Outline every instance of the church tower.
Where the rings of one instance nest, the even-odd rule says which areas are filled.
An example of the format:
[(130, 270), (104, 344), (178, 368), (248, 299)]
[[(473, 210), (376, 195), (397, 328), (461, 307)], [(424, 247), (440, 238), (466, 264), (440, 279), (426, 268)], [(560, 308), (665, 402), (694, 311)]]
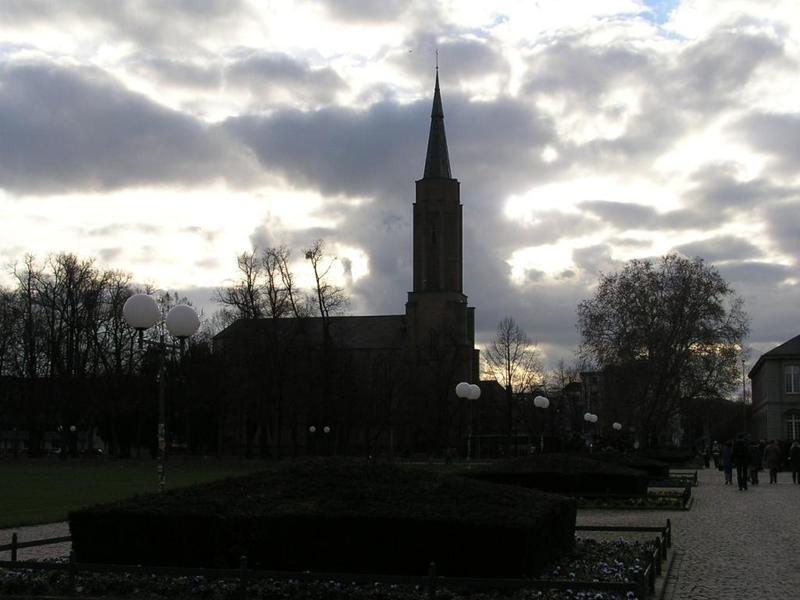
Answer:
[[(460, 200), (460, 182), (452, 176), (444, 123), (444, 115), (437, 68), (430, 127), (423, 177), (416, 182), (416, 200), (413, 206), (413, 290), (408, 295), (406, 310), (407, 335), (412, 355), (418, 364), (430, 364), (444, 357), (448, 364), (433, 365), (439, 371), (438, 380), (446, 373), (452, 381), (445, 382), (448, 387), (459, 381), (478, 382), (478, 354), (474, 347), (474, 308), (467, 306), (467, 298), (463, 293), (463, 262), (462, 207)], [(420, 374), (419, 381), (426, 381)]]

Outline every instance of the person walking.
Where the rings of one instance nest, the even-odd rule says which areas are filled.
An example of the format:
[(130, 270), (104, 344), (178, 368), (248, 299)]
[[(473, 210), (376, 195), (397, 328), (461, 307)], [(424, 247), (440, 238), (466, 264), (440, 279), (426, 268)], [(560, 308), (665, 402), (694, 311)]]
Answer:
[(737, 435), (732, 448), (732, 459), (737, 471), (737, 483), (739, 491), (748, 490), (748, 473), (749, 451), (748, 446), (743, 433)]
[[(761, 449), (756, 441), (753, 441), (748, 448), (749, 454), (749, 465), (748, 465), (750, 477), (750, 483), (754, 486), (759, 484), (758, 472), (762, 469), (762, 453)], [(800, 460), (798, 462), (800, 465)]]
[(771, 440), (764, 450), (763, 459), (763, 463), (769, 471), (770, 479), (770, 484), (777, 484), (777, 474), (780, 467), (781, 457), (781, 450), (776, 440)]
[(792, 473), (792, 479), (794, 484), (800, 484), (800, 442), (794, 440), (791, 445), (789, 452), (789, 457)]
[(732, 442), (728, 439), (724, 445), (721, 453), (722, 463), (725, 479), (725, 485), (729, 485), (732, 484), (732, 471), (733, 467), (732, 456)]
[(718, 441), (715, 440), (712, 445), (712, 456), (715, 468), (721, 471), (721, 447)]

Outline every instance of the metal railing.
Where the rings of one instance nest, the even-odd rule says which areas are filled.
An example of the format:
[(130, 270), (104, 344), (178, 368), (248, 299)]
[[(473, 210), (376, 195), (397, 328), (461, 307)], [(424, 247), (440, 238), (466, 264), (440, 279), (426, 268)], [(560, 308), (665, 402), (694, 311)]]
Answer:
[(653, 554), (648, 557), (647, 566), (635, 581), (625, 582), (604, 582), (549, 579), (452, 577), (438, 575), (436, 563), (431, 562), (426, 575), (400, 575), (357, 573), (296, 572), (250, 569), (246, 557), (242, 555), (238, 569), (225, 569), (194, 567), (176, 567), (81, 563), (76, 562), (72, 551), (69, 563), (54, 563), (17, 560), (17, 551), (21, 549), (70, 542), (72, 537), (67, 536), (20, 542), (17, 533), (12, 534), (12, 544), (0, 545), (0, 552), (11, 551), (11, 561), (0, 561), (0, 568), (48, 571), (67, 571), (70, 582), (70, 589), (74, 589), (75, 579), (79, 574), (96, 572), (176, 576), (200, 576), (211, 579), (237, 579), (242, 582), (256, 580), (335, 581), (420, 586), (427, 590), (429, 597), (433, 598), (437, 588), (465, 589), (534, 589), (538, 590), (559, 589), (604, 591), (623, 593), (632, 592), (642, 599), (655, 590), (655, 581), (662, 571), (662, 561), (666, 559), (672, 540), (671, 522), (668, 518), (663, 527), (605, 526), (580, 525), (574, 528), (578, 531), (626, 532), (655, 533)]

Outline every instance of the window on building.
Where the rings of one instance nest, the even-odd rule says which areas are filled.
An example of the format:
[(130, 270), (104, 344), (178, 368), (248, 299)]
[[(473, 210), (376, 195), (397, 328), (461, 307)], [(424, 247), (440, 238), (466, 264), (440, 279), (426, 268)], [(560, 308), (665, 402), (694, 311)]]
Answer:
[(796, 365), (793, 365), (784, 367), (785, 389), (785, 393), (800, 393), (800, 366)]
[(800, 417), (796, 415), (790, 415), (787, 419), (787, 439), (791, 441), (792, 440), (800, 440)]

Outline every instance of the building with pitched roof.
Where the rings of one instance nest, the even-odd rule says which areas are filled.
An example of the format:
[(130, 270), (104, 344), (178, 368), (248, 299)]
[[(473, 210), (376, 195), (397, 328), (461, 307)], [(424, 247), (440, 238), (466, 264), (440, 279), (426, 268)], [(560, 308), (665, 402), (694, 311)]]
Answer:
[(760, 439), (800, 440), (800, 334), (784, 343), (761, 355), (748, 374), (752, 384), (751, 432)]
[(321, 437), (322, 448), (342, 453), (413, 452), (440, 453), (446, 448), (460, 448), (469, 434), (476, 409), (455, 396), (454, 387), (458, 381), (479, 382), (479, 355), (474, 343), (474, 313), (463, 290), (462, 211), (459, 181), (452, 176), (444, 124), (444, 115), (437, 68), (429, 135), (423, 177), (416, 181), (416, 200), (413, 206), (413, 280), (403, 315), (349, 316), (239, 320), (215, 336), (215, 351), (227, 357), (231, 414), (240, 444), (290, 448), (292, 453), (315, 447), (314, 437)]

